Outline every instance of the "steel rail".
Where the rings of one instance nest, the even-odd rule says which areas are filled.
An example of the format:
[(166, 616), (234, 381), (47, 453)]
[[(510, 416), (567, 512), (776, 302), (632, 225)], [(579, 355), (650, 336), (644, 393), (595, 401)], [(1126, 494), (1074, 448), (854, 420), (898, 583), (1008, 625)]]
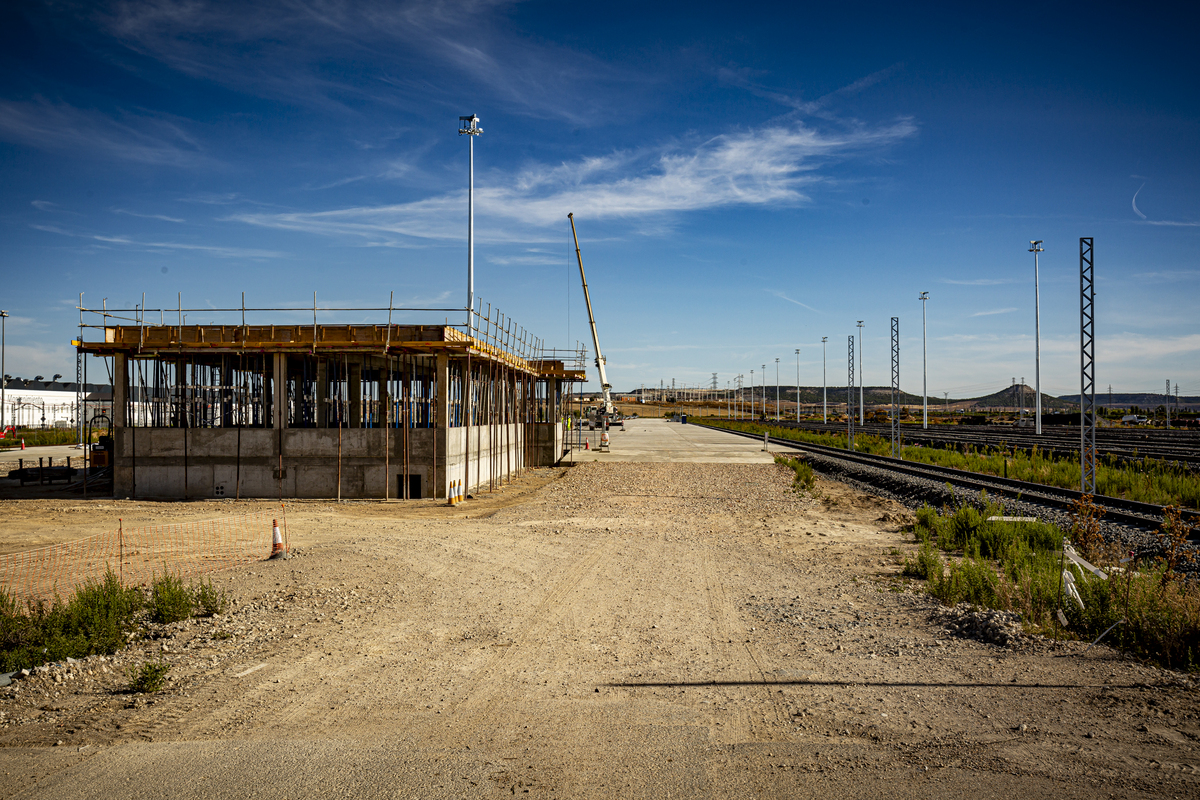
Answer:
[[(1070, 510), (1083, 495), (1078, 491), (949, 468), (911, 462), (895, 458), (848, 451), (842, 449), (774, 437), (771, 444), (803, 452), (808, 451), (824, 456), (861, 465), (887, 469), (892, 472), (949, 483), (959, 487), (990, 492), (1002, 497), (1005, 493), (1019, 495), (1021, 500), (1050, 506), (1060, 509)], [(1158, 528), (1166, 512), (1164, 506), (1095, 494), (1093, 498), (1095, 504), (1103, 509), (1105, 521), (1125, 524), (1142, 528)], [(1181, 508), (1181, 518), (1192, 524), (1200, 524), (1200, 512)], [(761, 441), (759, 435), (712, 426), (714, 429)], [(1200, 534), (1199, 530), (1192, 538), (1197, 539)]]

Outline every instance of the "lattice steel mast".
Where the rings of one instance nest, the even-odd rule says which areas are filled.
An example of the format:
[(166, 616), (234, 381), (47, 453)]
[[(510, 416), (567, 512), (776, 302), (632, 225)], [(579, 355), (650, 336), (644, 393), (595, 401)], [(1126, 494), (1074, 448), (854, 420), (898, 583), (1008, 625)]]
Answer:
[(892, 397), (891, 424), (892, 456), (896, 458), (900, 458), (899, 406), (900, 396), (900, 352), (899, 317), (891, 317), (891, 342), (892, 346), (891, 373), (892, 382), (891, 393)]
[(1081, 322), (1081, 446), (1080, 450), (1081, 468), (1081, 493), (1094, 495), (1096, 490), (1096, 430), (1095, 407), (1095, 362), (1093, 237), (1080, 237)]

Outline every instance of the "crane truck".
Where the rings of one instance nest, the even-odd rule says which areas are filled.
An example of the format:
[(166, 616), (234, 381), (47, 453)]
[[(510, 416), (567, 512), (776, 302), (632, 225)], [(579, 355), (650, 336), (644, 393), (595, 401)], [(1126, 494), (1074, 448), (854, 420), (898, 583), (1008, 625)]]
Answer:
[(567, 213), (571, 226), (589, 320), (592, 337), (596, 355), (595, 364), (598, 370), (603, 396), (602, 406), (599, 412), (600, 429), (606, 432), (614, 409), (611, 399), (611, 386), (607, 378), (605, 366), (606, 362), (601, 350), (584, 270), (576, 231), (573, 218), (573, 213)]

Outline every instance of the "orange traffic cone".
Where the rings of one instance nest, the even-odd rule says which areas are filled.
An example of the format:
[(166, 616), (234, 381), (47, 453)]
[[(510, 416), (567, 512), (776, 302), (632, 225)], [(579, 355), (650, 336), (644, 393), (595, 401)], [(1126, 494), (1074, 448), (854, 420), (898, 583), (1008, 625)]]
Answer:
[(585, 450), (590, 450), (590, 439), (585, 439)]
[(273, 537), (272, 550), (268, 560), (287, 558), (290, 557), (286, 551), (278, 524), (278, 520), (273, 520)]
[(21, 440), (21, 449), (23, 452), (26, 448), (25, 442), (23, 438)]

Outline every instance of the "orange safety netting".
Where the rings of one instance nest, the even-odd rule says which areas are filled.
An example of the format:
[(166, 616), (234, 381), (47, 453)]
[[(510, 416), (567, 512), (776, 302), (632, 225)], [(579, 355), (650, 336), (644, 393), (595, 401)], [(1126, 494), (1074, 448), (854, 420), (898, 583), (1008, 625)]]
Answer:
[(51, 598), (56, 594), (66, 600), (87, 580), (101, 580), (109, 568), (128, 586), (149, 586), (155, 576), (167, 572), (182, 577), (196, 576), (267, 558), (272, 551), (273, 521), (279, 519), (281, 530), (286, 531), (286, 519), (271, 510), (202, 521), (134, 527), (120, 527), (116, 530), (72, 541), (17, 553), (0, 555), (0, 586), (15, 599)]

